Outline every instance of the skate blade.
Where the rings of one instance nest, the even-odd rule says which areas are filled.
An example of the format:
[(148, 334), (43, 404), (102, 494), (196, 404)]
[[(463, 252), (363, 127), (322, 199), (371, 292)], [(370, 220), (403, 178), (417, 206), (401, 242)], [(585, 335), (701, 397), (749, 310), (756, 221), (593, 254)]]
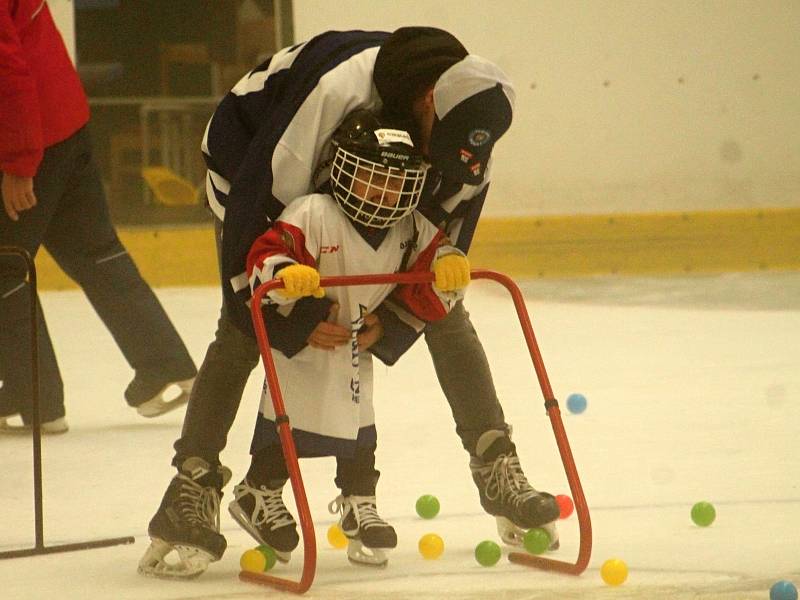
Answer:
[(275, 553), (277, 560), (283, 563), (289, 563), (291, 556), (291, 551), (281, 551), (276, 549), (261, 537), (257, 529), (254, 528), (244, 513), (234, 500), (228, 505), (229, 513), (239, 526), (243, 529), (256, 541), (261, 545), (269, 546)]
[[(188, 402), (191, 390), (194, 382), (194, 378), (182, 381), (171, 383), (167, 385), (155, 396), (151, 399), (141, 404), (136, 407), (138, 414), (144, 417), (151, 418), (159, 416), (176, 409), (184, 405)], [(165, 393), (171, 386), (177, 386), (180, 390), (177, 396), (171, 399), (166, 399)]]
[[(140, 561), (137, 569), (139, 574), (162, 579), (183, 580), (193, 579), (198, 577), (207, 570), (208, 565), (215, 560), (210, 554), (199, 548), (181, 545), (173, 546), (162, 540), (154, 538)], [(169, 562), (165, 558), (174, 551), (178, 555), (178, 562)]]
[[(496, 517), (497, 528), (498, 534), (503, 542), (509, 545), (523, 547), (523, 540), (526, 530), (519, 527), (505, 517)], [(560, 547), (559, 536), (555, 521), (539, 526), (546, 530), (550, 537), (551, 541), (548, 551), (555, 551)]]
[[(33, 430), (31, 425), (9, 423), (8, 417), (0, 417), (0, 434), (5, 435), (19, 436), (26, 435), (30, 435)], [(46, 435), (59, 435), (67, 432), (69, 428), (64, 417), (46, 423), (42, 423), (40, 427), (41, 434)]]
[(364, 547), (361, 541), (356, 539), (348, 538), (347, 555), (350, 562), (359, 566), (367, 566), (375, 568), (385, 568), (388, 564), (388, 558), (386, 554), (386, 549)]

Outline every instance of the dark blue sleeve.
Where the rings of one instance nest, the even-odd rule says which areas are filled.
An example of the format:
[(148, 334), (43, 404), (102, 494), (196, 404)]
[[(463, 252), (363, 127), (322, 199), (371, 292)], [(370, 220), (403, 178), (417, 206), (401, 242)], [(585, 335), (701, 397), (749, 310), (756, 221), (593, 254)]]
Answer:
[(307, 345), (307, 339), (319, 323), (327, 319), (333, 301), (327, 298), (320, 298), (306, 297), (297, 301), (287, 317), (277, 313), (278, 305), (265, 305), (262, 310), (268, 337), (271, 347), (279, 351), (290, 359)]
[[(240, 129), (214, 135), (218, 138), (225, 135), (235, 136), (247, 132), (250, 137), (243, 155), (238, 156), (238, 163), (223, 164), (209, 134), (209, 148), (213, 157), (211, 161), (221, 169), (220, 173), (231, 181), (231, 189), (227, 199), (223, 229), (221, 265), (224, 296), (228, 304), (233, 322), (246, 333), (253, 335), (249, 312), (245, 303), (248, 298), (247, 290), (235, 291), (228, 282), (244, 272), (247, 255), (255, 239), (265, 231), (284, 209), (284, 205), (271, 194), (274, 177), (281, 175), (271, 171), (272, 159), (276, 146), (305, 100), (318, 84), (322, 76), (349, 58), (368, 48), (381, 44), (388, 34), (384, 32), (351, 31), (347, 32), (327, 32), (311, 40), (300, 49), (290, 68), (273, 74), (268, 81), (269, 88), (249, 108), (243, 104), (248, 95), (230, 101), (239, 105), (223, 107), (230, 113), (226, 118), (236, 122)], [(233, 143), (239, 150), (228, 150), (233, 154), (245, 148), (244, 137)], [(252, 116), (244, 118), (234, 117), (237, 110)]]
[(384, 302), (374, 312), (381, 322), (384, 332), (380, 340), (369, 348), (370, 352), (388, 366), (394, 365), (405, 352), (409, 350), (421, 335), (423, 331), (418, 331), (400, 319), (396, 313)]

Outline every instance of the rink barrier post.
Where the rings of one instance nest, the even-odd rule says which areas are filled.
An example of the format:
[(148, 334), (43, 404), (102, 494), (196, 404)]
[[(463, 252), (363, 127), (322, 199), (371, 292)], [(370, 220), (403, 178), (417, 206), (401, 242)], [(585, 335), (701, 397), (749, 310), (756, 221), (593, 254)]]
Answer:
[[(240, 572), (240, 580), (301, 594), (307, 591), (313, 583), (316, 567), (316, 536), (300, 469), (289, 418), (286, 413), (261, 307), (263, 299), (268, 292), (285, 287), (282, 280), (274, 279), (257, 287), (252, 296), (250, 308), (256, 336), (276, 417), (276, 422), (298, 512), (304, 546), (303, 565), (300, 580), (294, 580), (267, 574), (244, 571)], [(471, 270), (471, 279), (491, 279), (506, 287), (512, 297), (545, 402), (546, 411), (549, 416), (572, 495), (579, 524), (580, 542), (577, 560), (573, 563), (520, 553), (511, 553), (508, 558), (511, 562), (545, 570), (578, 575), (586, 569), (591, 555), (592, 537), (589, 511), (560, 414), (558, 403), (553, 394), (521, 291), (509, 276), (489, 270)], [(358, 285), (426, 283), (435, 280), (432, 272), (324, 277), (319, 282), (322, 288)]]
[(33, 473), (34, 501), (34, 518), (35, 542), (34, 547), (0, 552), (0, 560), (90, 549), (123, 544), (130, 544), (135, 541), (133, 537), (112, 538), (101, 540), (46, 546), (44, 540), (42, 477), (41, 433), (41, 417), (39, 387), (39, 366), (37, 309), (38, 295), (35, 263), (25, 248), (14, 246), (0, 246), (0, 255), (19, 256), (26, 264), (27, 276), (30, 295), (31, 346), (32, 400)]

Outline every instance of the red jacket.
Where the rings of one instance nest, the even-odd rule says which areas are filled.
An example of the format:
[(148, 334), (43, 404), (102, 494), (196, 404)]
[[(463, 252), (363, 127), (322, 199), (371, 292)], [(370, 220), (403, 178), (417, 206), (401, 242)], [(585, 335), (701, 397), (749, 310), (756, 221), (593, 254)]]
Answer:
[(42, 159), (44, 149), (68, 138), (86, 124), (89, 118), (88, 101), (60, 34), (56, 28), (45, 0), (0, 0), (0, 170), (24, 177), (34, 176)]

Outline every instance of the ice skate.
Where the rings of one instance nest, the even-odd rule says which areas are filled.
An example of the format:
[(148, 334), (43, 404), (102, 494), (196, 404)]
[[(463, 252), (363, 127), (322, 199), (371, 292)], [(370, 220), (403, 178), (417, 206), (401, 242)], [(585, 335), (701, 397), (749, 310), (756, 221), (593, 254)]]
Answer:
[(377, 513), (375, 496), (340, 496), (329, 504), (329, 510), (332, 514), (341, 513), (339, 525), (349, 542), (347, 548), (349, 560), (355, 564), (379, 567), (385, 567), (388, 563), (387, 550), (395, 548), (397, 544), (397, 537), (394, 528), (383, 520)]
[[(502, 541), (509, 545), (522, 547), (524, 535), (528, 531), (517, 526), (507, 518), (497, 516), (496, 523), (498, 534)], [(560, 546), (558, 531), (555, 520), (540, 526), (543, 529), (545, 529), (550, 537), (551, 542), (548, 550), (552, 551), (557, 550)]]
[(176, 409), (184, 405), (188, 402), (190, 394), (194, 381), (194, 377), (181, 380), (170, 380), (146, 378), (142, 377), (137, 374), (128, 386), (125, 392), (126, 401), (135, 408), (141, 416), (149, 418), (156, 417)]
[[(23, 422), (17, 423), (9, 422), (15, 415), (0, 417), (0, 434), (13, 434), (23, 435), (30, 434), (32, 430), (32, 425)], [(45, 435), (63, 434), (70, 430), (64, 416), (53, 420), (41, 423), (41, 433)]]
[[(160, 506), (149, 525), (148, 532), (152, 541), (139, 563), (138, 572), (143, 575), (176, 579), (194, 578), (203, 573), (210, 563), (220, 559), (226, 548), (226, 540), (219, 532), (219, 505), (223, 487), (231, 477), (230, 469), (220, 466), (214, 469), (202, 458), (192, 457), (184, 461), (178, 475), (171, 481)], [(177, 560), (168, 560), (173, 550), (177, 556)]]
[(472, 457), (470, 463), (473, 477), (479, 492), (481, 504), (486, 512), (496, 517), (498, 521), (498, 532), (505, 543), (521, 545), (521, 537), (528, 528), (539, 527), (546, 528), (554, 541), (553, 545), (557, 548), (558, 540), (555, 523), (559, 515), (559, 509), (554, 497), (550, 494), (538, 491), (531, 486), (523, 472), (513, 443), (505, 432), (492, 430), (483, 434), (479, 440), (476, 449), (477, 456)]
[(283, 502), (282, 493), (285, 480), (270, 483), (275, 485), (255, 487), (246, 479), (234, 488), (234, 498), (229, 505), (229, 512), (239, 525), (261, 544), (270, 546), (275, 552), (279, 561), (288, 562), (299, 541), (295, 520)]

